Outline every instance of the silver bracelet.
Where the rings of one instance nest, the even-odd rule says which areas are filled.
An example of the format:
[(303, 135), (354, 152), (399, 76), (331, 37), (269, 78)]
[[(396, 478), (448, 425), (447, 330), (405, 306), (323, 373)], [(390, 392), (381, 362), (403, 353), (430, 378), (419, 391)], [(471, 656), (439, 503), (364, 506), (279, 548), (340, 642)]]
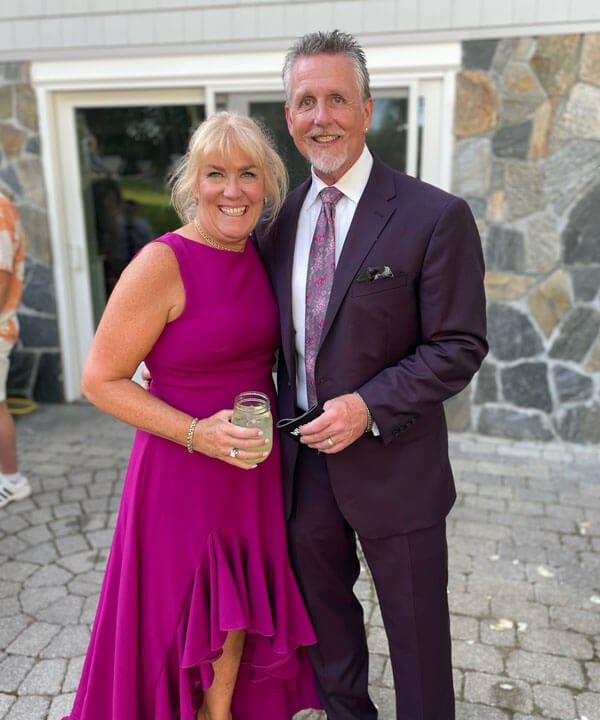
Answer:
[(192, 442), (193, 444), (193, 437), (196, 426), (200, 418), (194, 417), (191, 422), (188, 431), (186, 439), (186, 448), (189, 453), (194, 453)]

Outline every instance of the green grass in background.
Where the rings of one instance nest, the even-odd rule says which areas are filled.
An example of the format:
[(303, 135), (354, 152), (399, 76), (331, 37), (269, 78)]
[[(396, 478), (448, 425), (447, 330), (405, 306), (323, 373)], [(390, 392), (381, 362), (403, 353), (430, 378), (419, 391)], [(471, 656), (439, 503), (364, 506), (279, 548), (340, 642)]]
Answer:
[(177, 214), (170, 204), (170, 195), (166, 186), (157, 179), (144, 179), (129, 177), (123, 177), (120, 182), (123, 201), (128, 200), (133, 200), (137, 202), (139, 207), (139, 215), (147, 220), (153, 228), (154, 233), (157, 237), (168, 231), (174, 230), (182, 224)]

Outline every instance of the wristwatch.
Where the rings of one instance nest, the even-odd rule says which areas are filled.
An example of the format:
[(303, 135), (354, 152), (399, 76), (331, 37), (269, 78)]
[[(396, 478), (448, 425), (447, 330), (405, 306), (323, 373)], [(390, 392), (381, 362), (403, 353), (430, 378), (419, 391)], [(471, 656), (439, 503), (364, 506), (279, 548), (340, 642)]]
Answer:
[(365, 405), (367, 413), (367, 422), (366, 426), (365, 433), (370, 433), (372, 432), (373, 422), (373, 418), (371, 413), (368, 407)]

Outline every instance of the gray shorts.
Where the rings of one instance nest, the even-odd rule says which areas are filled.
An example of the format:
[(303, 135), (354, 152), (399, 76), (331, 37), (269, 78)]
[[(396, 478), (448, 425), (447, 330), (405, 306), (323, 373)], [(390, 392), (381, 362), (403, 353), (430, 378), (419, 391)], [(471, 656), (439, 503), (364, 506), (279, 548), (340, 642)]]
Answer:
[(9, 356), (14, 344), (0, 337), (0, 402), (6, 401), (6, 385), (9, 368)]

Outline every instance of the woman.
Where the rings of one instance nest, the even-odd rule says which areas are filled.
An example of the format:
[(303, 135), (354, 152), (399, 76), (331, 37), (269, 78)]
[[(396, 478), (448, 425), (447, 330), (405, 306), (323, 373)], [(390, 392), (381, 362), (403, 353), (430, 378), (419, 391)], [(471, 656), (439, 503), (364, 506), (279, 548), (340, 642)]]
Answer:
[[(256, 429), (236, 427), (230, 421), (234, 396), (245, 389), (263, 391), (274, 401), (271, 367), (279, 339), (278, 314), (268, 280), (249, 236), (264, 210), (272, 219), (281, 206), (288, 182), (284, 166), (253, 120), (222, 112), (200, 124), (172, 178), (172, 201), (185, 225), (146, 245), (126, 268), (109, 299), (84, 368), (82, 386), (85, 395), (101, 409), (138, 428), (125, 481), (120, 509), (90, 645), (70, 720), (287, 720), (302, 707), (319, 707), (312, 671), (303, 647), (316, 642), (287, 558), (277, 438), (269, 448)], [(153, 378), (150, 393), (129, 379), (144, 359)]]

